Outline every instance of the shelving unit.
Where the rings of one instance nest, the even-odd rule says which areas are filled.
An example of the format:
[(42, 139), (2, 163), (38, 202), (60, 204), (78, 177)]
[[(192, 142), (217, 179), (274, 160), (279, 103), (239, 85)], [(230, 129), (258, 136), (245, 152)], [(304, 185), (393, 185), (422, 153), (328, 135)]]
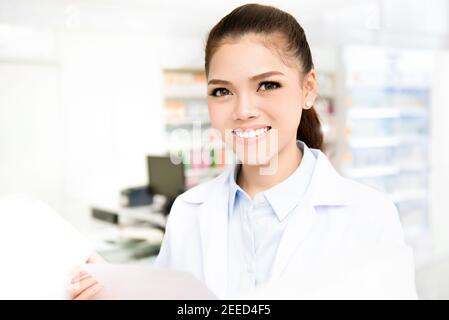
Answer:
[[(190, 188), (200, 183), (208, 180), (220, 174), (224, 167), (224, 158), (217, 158), (224, 155), (224, 151), (218, 141), (214, 141), (214, 136), (207, 133), (211, 126), (208, 113), (206, 89), (207, 89), (205, 73), (203, 69), (189, 68), (181, 68), (179, 69), (168, 69), (164, 70), (164, 104), (166, 116), (166, 134), (171, 137), (168, 152), (177, 154), (183, 158), (185, 168), (186, 180), (186, 187)], [(200, 136), (196, 136), (196, 132), (200, 132)], [(207, 138), (206, 144), (201, 142)], [(205, 144), (210, 148), (204, 149)]]
[(416, 236), (428, 232), (428, 189), (429, 163), (428, 154), (430, 119), (429, 101), (431, 84), (428, 72), (431, 59), (428, 52), (363, 46), (350, 46), (343, 49), (343, 61), (345, 72), (346, 97), (345, 101), (346, 117), (345, 130), (346, 142), (342, 162), (341, 172), (345, 175), (387, 193), (397, 206), (407, 239), (412, 245)]

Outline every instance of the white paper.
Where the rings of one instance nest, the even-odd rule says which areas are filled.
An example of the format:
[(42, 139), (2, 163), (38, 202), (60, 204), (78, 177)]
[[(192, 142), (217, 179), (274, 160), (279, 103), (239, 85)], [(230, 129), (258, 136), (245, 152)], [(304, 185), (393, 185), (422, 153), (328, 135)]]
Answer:
[(56, 212), (44, 203), (23, 195), (12, 195), (0, 197), (0, 251), (1, 255), (0, 266), (0, 299), (68, 299), (68, 286), (71, 271), (77, 266), (84, 264), (94, 249), (84, 236), (79, 233)]
[(190, 273), (177, 271), (159, 269), (155, 269), (150, 266), (138, 265), (91, 264), (81, 266), (101, 284), (104, 288), (93, 299), (148, 300), (212, 300), (218, 298), (207, 287)]

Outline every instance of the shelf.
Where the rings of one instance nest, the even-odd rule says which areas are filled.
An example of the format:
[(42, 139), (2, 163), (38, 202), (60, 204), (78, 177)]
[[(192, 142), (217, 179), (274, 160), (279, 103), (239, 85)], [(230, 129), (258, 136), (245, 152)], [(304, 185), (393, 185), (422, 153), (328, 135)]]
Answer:
[(57, 59), (53, 58), (26, 58), (28, 57), (18, 58), (14, 57), (12, 58), (4, 57), (0, 57), (0, 64), (17, 64), (21, 65), (26, 64), (26, 65), (47, 66), (58, 67), (61, 65), (59, 61)]
[(166, 122), (166, 125), (170, 127), (183, 126), (192, 126), (195, 124), (200, 124), (201, 126), (210, 125), (210, 121), (209, 119), (205, 120), (196, 119), (186, 118), (182, 118), (174, 121), (171, 120)]
[(202, 129), (206, 129), (210, 127), (210, 123), (208, 122), (202, 122), (198, 124), (186, 122), (187, 123), (173, 124), (166, 124), (166, 131), (171, 131), (178, 128), (184, 128), (190, 130), (192, 130), (196, 125), (197, 129), (199, 125)]
[(351, 178), (357, 178), (374, 177), (394, 175), (398, 174), (400, 171), (398, 166), (368, 166), (370, 167), (354, 168), (344, 169), (343, 174)]
[(398, 81), (386, 81), (386, 75), (384, 79), (377, 79), (374, 81), (365, 81), (365, 79), (355, 80), (357, 81), (352, 80), (346, 83), (347, 88), (351, 90), (361, 90), (359, 89), (368, 90), (389, 90), (394, 92), (389, 94), (399, 94), (405, 91), (416, 93), (420, 93), (429, 91), (429, 83), (409, 83)]
[(348, 112), (348, 117), (354, 119), (375, 119), (380, 118), (378, 119), (389, 118), (396, 118), (400, 116), (400, 111), (392, 108), (380, 108), (358, 107), (352, 107)]
[(396, 175), (405, 172), (419, 172), (423, 171), (428, 170), (428, 166), (424, 164), (420, 163), (414, 164), (395, 165), (375, 166), (369, 166), (357, 168), (347, 168), (343, 170), (343, 174), (351, 178), (361, 178), (376, 177)]
[(340, 171), (346, 176), (382, 191), (394, 202), (397, 207), (402, 226), (408, 243), (416, 243), (428, 226), (429, 203), (428, 176), (430, 167), (428, 151), (430, 138), (431, 92), (430, 51), (385, 48), (380, 46), (348, 46), (343, 49), (342, 55), (344, 62), (344, 95), (346, 119), (344, 124), (347, 143), (341, 159), (345, 167), (340, 167)]
[(429, 231), (427, 227), (424, 225), (419, 224), (415, 224), (413, 225), (405, 226), (403, 227), (405, 239), (409, 242), (415, 242), (418, 238), (425, 237), (429, 235)]
[(204, 68), (200, 67), (181, 67), (179, 68), (164, 68), (163, 72), (164, 71), (166, 73), (200, 73), (200, 74), (205, 73), (205, 72)]
[(223, 172), (224, 168), (218, 168), (200, 168), (190, 169), (186, 170), (186, 176), (191, 177), (196, 176), (194, 177), (201, 176), (214, 176), (219, 174)]
[(207, 100), (207, 96), (205, 95), (200, 95), (194, 94), (188, 95), (190, 94), (175, 93), (177, 94), (166, 96), (164, 97), (166, 101), (179, 101), (194, 100), (198, 100), (196, 101), (202, 100), (206, 101)]
[(397, 146), (401, 143), (401, 139), (398, 137), (385, 137), (383, 138), (351, 138), (349, 139), (349, 143), (350, 147), (354, 149), (359, 148), (371, 148), (386, 147)]
[(166, 100), (193, 100), (191, 99), (198, 100), (203, 100), (207, 99), (207, 93), (206, 84), (200, 83), (202, 84), (182, 85), (172, 85), (166, 88), (164, 92), (164, 96)]
[(429, 170), (429, 165), (425, 163), (413, 163), (409, 164), (401, 164), (400, 167), (402, 172), (424, 172)]
[(393, 107), (388, 108), (386, 107), (379, 108), (361, 107), (351, 107), (348, 112), (348, 116), (352, 119), (379, 119), (394, 118), (398, 118), (406, 116), (421, 117), (427, 117), (428, 113), (427, 109), (423, 107), (403, 107), (399, 108)]
[(408, 135), (404, 136), (398, 136), (375, 138), (349, 138), (349, 144), (352, 149), (374, 148), (385, 147), (396, 147), (404, 144), (417, 143), (422, 143), (427, 141), (428, 137), (427, 135)]
[(411, 190), (393, 193), (392, 195), (389, 195), (392, 200), (396, 203), (397, 203), (414, 200), (423, 200), (427, 199), (427, 193), (425, 189), (419, 189), (417, 190)]

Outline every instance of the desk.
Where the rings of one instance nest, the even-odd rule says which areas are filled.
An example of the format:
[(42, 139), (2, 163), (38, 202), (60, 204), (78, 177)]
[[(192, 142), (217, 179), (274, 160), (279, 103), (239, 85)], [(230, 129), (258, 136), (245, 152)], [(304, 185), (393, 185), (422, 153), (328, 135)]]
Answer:
[(95, 205), (94, 208), (117, 214), (118, 216), (118, 224), (114, 224), (91, 218), (90, 226), (87, 236), (94, 244), (95, 250), (109, 262), (114, 263), (151, 263), (159, 251), (163, 236), (166, 222), (166, 216), (159, 212), (152, 206), (144, 206), (132, 208), (115, 207)]

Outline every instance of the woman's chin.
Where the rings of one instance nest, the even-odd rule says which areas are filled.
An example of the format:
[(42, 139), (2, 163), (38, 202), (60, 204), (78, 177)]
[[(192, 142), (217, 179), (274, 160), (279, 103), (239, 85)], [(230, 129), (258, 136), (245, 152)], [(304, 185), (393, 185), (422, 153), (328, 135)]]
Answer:
[(241, 154), (237, 153), (237, 156), (241, 163), (245, 165), (252, 166), (267, 166), (271, 164), (275, 159), (277, 157), (277, 153), (273, 154)]

